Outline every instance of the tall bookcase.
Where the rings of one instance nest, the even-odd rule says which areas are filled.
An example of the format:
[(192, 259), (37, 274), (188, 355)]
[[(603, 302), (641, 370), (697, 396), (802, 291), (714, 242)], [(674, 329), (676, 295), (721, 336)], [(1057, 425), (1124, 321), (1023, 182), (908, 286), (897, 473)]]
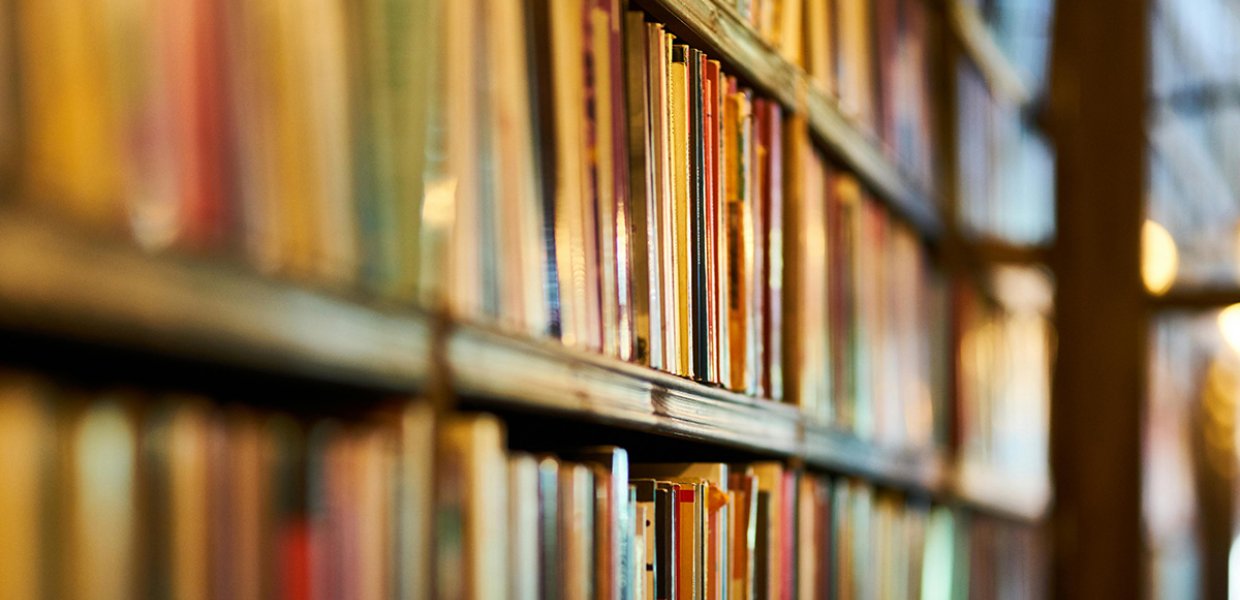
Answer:
[[(1003, 323), (1012, 303), (1050, 292), (1038, 266), (1047, 262), (1047, 240), (1011, 242), (965, 226), (965, 195), (974, 203), (999, 202), (1000, 187), (971, 192), (961, 137), (977, 114), (961, 104), (961, 71), (975, 72), (984, 92), (1018, 121), (1035, 122), (1040, 98), (1001, 50), (976, 7), (965, 0), (923, 0), (939, 51), (935, 62), (938, 189), (929, 189), (899, 166), (875, 136), (842, 111), (837, 101), (761, 36), (733, 5), (717, 0), (633, 0), (651, 19), (708, 54), (793, 115), (803, 118), (814, 145), (840, 167), (852, 172), (899, 224), (912, 230), (952, 292), (951, 334), (930, 351), (948, 367), (947, 395), (936, 402), (947, 431), (935, 448), (914, 452), (892, 449), (808, 417), (793, 403), (770, 401), (607, 356), (452, 316), (448, 312), (378, 299), (370, 295), (272, 277), (231, 262), (175, 251), (145, 251), (127, 239), (83, 228), (50, 215), (33, 203), (14, 198), (0, 206), (0, 325), (13, 342), (40, 350), (28, 354), (16, 346), (4, 354), (30, 369), (73, 373), (104, 356), (125, 367), (123, 383), (142, 386), (144, 365), (172, 361), (190, 371), (202, 368), (240, 382), (253, 378), (351, 390), (361, 396), (393, 395), (426, 396), (440, 411), (493, 410), (514, 422), (535, 422), (544, 417), (607, 437), (672, 448), (664, 461), (679, 462), (679, 457), (739, 456), (774, 459), (796, 467), (859, 481), (894, 495), (947, 508), (963, 523), (976, 519), (978, 529), (990, 528), (989, 541), (963, 541), (963, 554), (978, 553), (1005, 538), (992, 532), (1010, 528), (1041, 536), (1052, 494), (1046, 469), (1046, 397), (1008, 399), (1003, 385), (1026, 385), (1030, 379), (987, 380), (988, 370), (966, 376), (960, 294), (969, 295), (987, 318)], [(987, 429), (997, 422), (961, 420), (967, 410), (996, 411), (1027, 400), (1005, 419), (1034, 414), (1034, 426), (1015, 442)], [(1022, 454), (1034, 468), (1022, 470), (971, 447), (1025, 443), (1004, 452)], [(295, 410), (345, 415), (365, 409), (319, 401)], [(959, 572), (961, 596), (985, 597), (993, 592)], [(1027, 366), (1032, 381), (1048, 377), (1048, 349)], [(1046, 301), (1029, 309), (1043, 326), (1051, 308)], [(989, 396), (973, 394), (969, 382), (998, 390)], [(1031, 277), (1002, 275), (1013, 269)], [(12, 11), (16, 0), (0, 3)]]

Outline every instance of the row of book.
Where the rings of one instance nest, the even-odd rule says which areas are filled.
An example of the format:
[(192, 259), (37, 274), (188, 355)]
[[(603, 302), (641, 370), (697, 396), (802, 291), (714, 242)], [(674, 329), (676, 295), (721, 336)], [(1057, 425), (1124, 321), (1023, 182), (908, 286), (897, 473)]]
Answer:
[(794, 394), (811, 418), (889, 446), (926, 450), (942, 439), (947, 362), (936, 358), (935, 348), (946, 348), (949, 329), (947, 287), (931, 267), (918, 236), (904, 224), (894, 221), (849, 173), (838, 169), (801, 139), (802, 188), (795, 193), (787, 234), (798, 249), (793, 255), (798, 259), (789, 268), (789, 316), (797, 331), (823, 333), (795, 337), (789, 365), (795, 365)]
[(935, 14), (924, 0), (806, 0), (805, 53), (804, 66), (814, 82), (830, 94), (838, 98), (840, 109), (864, 128), (877, 135), (890, 159), (915, 181), (928, 190), (936, 188), (935, 161), (935, 115), (936, 63), (939, 59), (940, 27)]
[(904, 171), (929, 190), (934, 188), (934, 115), (935, 63), (940, 42), (938, 23), (926, 0), (735, 0), (738, 15), (786, 59), (804, 68), (815, 85), (837, 100), (843, 113), (883, 142), (884, 150)]
[[(799, 369), (796, 344), (821, 346), (807, 372), (833, 360), (838, 381), (857, 366), (818, 338), (854, 327), (859, 344), (914, 333), (922, 268), (914, 234), (888, 221), (871, 198), (835, 226), (815, 215), (812, 244), (799, 244), (800, 215), (834, 214), (835, 168), (811, 181), (824, 159), (811, 148), (806, 120), (747, 87), (718, 61), (619, 0), (553, 2), (400, 0), (369, 3), (315, 0), (313, 11), (278, 0), (249, 3), (177, 0), (139, 11), (81, 1), (0, 0), (18, 16), (22, 31), (16, 61), (22, 137), (21, 197), (33, 210), (57, 212), (108, 231), (127, 231), (143, 246), (249, 261), (264, 271), (345, 292), (368, 294), (498, 325), (521, 334), (558, 336), (564, 343), (759, 397), (792, 401), (786, 371)], [(876, 382), (832, 395), (872, 394), (883, 379), (923, 388), (921, 336), (907, 348), (874, 350), (852, 380)], [(784, 265), (812, 264), (804, 276), (821, 278), (831, 261), (831, 287), (851, 305), (802, 327), (784, 289), (795, 286)], [(828, 305), (820, 289), (803, 300)]]
[(981, 73), (963, 57), (957, 65), (957, 156), (959, 176), (959, 220), (964, 231), (975, 236), (1026, 245), (1044, 243), (1052, 236), (1054, 225), (1054, 158), (1049, 146), (1023, 112), (1022, 108), (999, 96), (989, 88)]
[(959, 330), (957, 394), (959, 403), (956, 415), (961, 461), (972, 468), (1003, 474), (1017, 480), (1043, 483), (1049, 479), (1049, 428), (1051, 365), (1053, 360), (1054, 332), (1050, 319), (1051, 287), (1044, 272), (1032, 267), (998, 266), (989, 273), (988, 284), (993, 290), (989, 297), (981, 295), (974, 286), (961, 284), (956, 291), (955, 307)]
[[(287, 414), (248, 406), (222, 405), (200, 397), (66, 387), (27, 374), (5, 373), (0, 382), (0, 540), (0, 590), (9, 598), (578, 598), (680, 599), (767, 598), (948, 598), (969, 586), (958, 563), (969, 560), (965, 535), (951, 510), (877, 490), (858, 481), (809, 473), (775, 461), (744, 463), (630, 462), (624, 449), (609, 446), (536, 453), (508, 450), (504, 423), (487, 414), (437, 413), (424, 403), (406, 400), (346, 419)], [(1005, 587), (1028, 585), (1039, 573), (1030, 567), (1017, 573), (1001, 572)]]

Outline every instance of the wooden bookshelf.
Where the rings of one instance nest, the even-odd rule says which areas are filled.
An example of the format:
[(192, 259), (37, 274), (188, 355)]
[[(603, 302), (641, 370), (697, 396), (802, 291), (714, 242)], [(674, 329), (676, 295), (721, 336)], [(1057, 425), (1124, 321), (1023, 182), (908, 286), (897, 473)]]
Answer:
[[(442, 349), (435, 347), (435, 317), (410, 309), (389, 307), (277, 280), (234, 266), (168, 254), (149, 254), (115, 240), (101, 239), (8, 207), (0, 215), (0, 319), (3, 329), (97, 343), (111, 347), (154, 351), (188, 359), (371, 388), (410, 392), (425, 388), (437, 352), (442, 352), (453, 392), (485, 405), (520, 411), (548, 413), (800, 460), (812, 467), (857, 477), (922, 496), (942, 497), (952, 492), (950, 464), (941, 456), (888, 451), (843, 432), (809, 423), (795, 406), (753, 398), (589, 352), (565, 347), (552, 340), (533, 340), (474, 324), (448, 323)], [(1021, 517), (1020, 499), (963, 494), (957, 500), (993, 514)]]
[(963, 0), (946, 0), (947, 19), (954, 38), (958, 41), (963, 52), (982, 74), (987, 81), (992, 92), (1016, 106), (1023, 107), (1031, 105), (1035, 98), (1019, 69), (1007, 58), (994, 38), (977, 9)]
[(784, 105), (806, 115), (812, 135), (839, 160), (857, 174), (899, 218), (908, 223), (926, 239), (937, 239), (943, 232), (942, 219), (932, 195), (907, 176), (884, 153), (877, 139), (840, 110), (836, 101), (812, 85), (804, 71), (786, 59), (737, 14), (734, 8), (716, 0), (638, 0), (639, 4), (656, 18), (668, 24), (670, 31), (682, 36), (724, 62), (738, 74)]
[(280, 282), (237, 266), (145, 254), (127, 244), (97, 238), (6, 207), (0, 215), (0, 325), (11, 329), (64, 335), (76, 339), (167, 353), (172, 355), (393, 390), (412, 389), (425, 381), (431, 349), (429, 321), (414, 311), (383, 308)]

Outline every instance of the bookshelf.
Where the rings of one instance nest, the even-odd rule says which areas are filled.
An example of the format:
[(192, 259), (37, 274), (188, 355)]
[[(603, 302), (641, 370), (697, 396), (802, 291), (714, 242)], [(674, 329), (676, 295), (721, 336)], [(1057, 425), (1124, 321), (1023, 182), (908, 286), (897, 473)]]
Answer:
[[(108, 347), (163, 353), (192, 360), (399, 393), (426, 390), (437, 354), (448, 368), (447, 386), (476, 405), (560, 416), (801, 460), (814, 467), (862, 478), (888, 488), (941, 499), (993, 515), (1029, 522), (1041, 519), (1047, 501), (1043, 492), (1031, 495), (994, 472), (961, 476), (946, 457), (885, 449), (847, 433), (811, 423), (794, 406), (756, 399), (601, 355), (567, 348), (553, 341), (527, 339), (486, 326), (447, 320), (431, 314), (418, 314), (279, 281), (209, 261), (145, 254), (114, 240), (75, 235), (63, 225), (25, 211), (0, 210), (0, 235), (15, 243), (0, 245), (0, 325), (8, 330), (56, 337), (68, 335)], [(159, 301), (133, 303), (136, 294)], [(86, 255), (95, 269), (82, 269)], [(87, 285), (93, 294), (78, 293)]]
[[(795, 405), (743, 394), (603, 354), (479, 322), (355, 292), (350, 286), (318, 285), (262, 272), (243, 263), (198, 256), (177, 249), (143, 252), (131, 242), (79, 228), (30, 208), (28, 199), (16, 197), (0, 210), (0, 328), (53, 339), (64, 338), (319, 381), (330, 381), (386, 394), (452, 396), (468, 407), (537, 415), (670, 437), (707, 448), (735, 449), (864, 488), (858, 502), (867, 508), (873, 494), (885, 505), (909, 498), (915, 509), (984, 514), (1023, 528), (1042, 523), (1051, 497), (1045, 482), (1016, 479), (1003, 472), (961, 464), (954, 448), (928, 425), (930, 443), (910, 448), (876, 441), (811, 417)], [(865, 227), (880, 231), (911, 230), (905, 246), (923, 272), (952, 282), (982, 267), (939, 264), (932, 251), (956, 234), (936, 191), (905, 170), (871, 128), (851, 118), (835, 99), (746, 22), (738, 10), (720, 0), (635, 0), (635, 4), (696, 51), (704, 50), (756, 92), (778, 103), (790, 119), (776, 122), (777, 132), (792, 122), (805, 123), (810, 155), (856, 179), (856, 204), (877, 205)], [(991, 85), (1024, 106), (1030, 99), (976, 14), (955, 1), (947, 3), (950, 26)], [(1043, 261), (1044, 250), (967, 245), (986, 264), (1020, 255), (1032, 262)], [(928, 363), (955, 351), (927, 342)], [(953, 413), (955, 398), (944, 398), (932, 410)], [(820, 402), (858, 403), (857, 397), (832, 397)], [(882, 258), (883, 270), (901, 259)], [(436, 406), (450, 412), (456, 399)]]

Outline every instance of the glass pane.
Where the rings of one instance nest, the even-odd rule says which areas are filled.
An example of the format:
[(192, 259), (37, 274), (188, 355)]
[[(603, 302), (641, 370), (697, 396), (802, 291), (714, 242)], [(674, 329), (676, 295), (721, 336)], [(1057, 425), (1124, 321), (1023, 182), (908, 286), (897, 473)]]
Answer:
[(1232, 286), (1240, 282), (1240, 168), (1240, 88), (1240, 3), (1233, 0), (1154, 0), (1151, 18), (1151, 105), (1148, 119), (1150, 151), (1149, 186), (1149, 220), (1170, 233), (1179, 266), (1172, 274), (1172, 280), (1179, 286)]
[(1144, 473), (1143, 508), (1146, 538), (1150, 550), (1152, 586), (1156, 598), (1191, 598), (1213, 596), (1204, 588), (1204, 581), (1237, 581), (1236, 575), (1212, 570), (1228, 570), (1228, 558), (1236, 535), (1237, 488), (1235, 475), (1240, 464), (1236, 425), (1240, 409), (1240, 306), (1197, 313), (1169, 313), (1157, 317), (1152, 328), (1150, 382), (1144, 434)]

